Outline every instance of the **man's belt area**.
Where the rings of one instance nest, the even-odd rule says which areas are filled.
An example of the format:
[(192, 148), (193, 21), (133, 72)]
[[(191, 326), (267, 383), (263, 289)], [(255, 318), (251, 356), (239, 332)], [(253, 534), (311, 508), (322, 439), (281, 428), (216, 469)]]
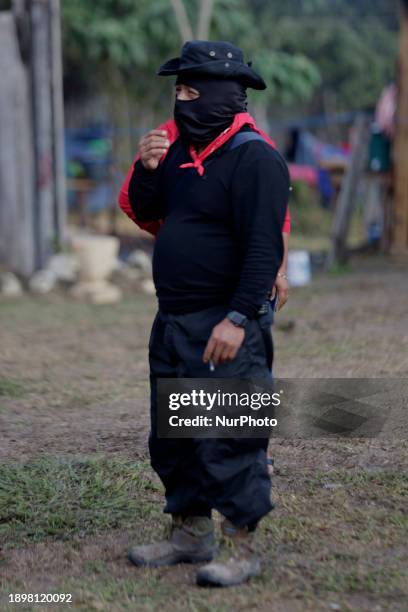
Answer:
[(266, 314), (269, 312), (270, 305), (272, 294), (270, 291), (258, 311), (256, 317)]

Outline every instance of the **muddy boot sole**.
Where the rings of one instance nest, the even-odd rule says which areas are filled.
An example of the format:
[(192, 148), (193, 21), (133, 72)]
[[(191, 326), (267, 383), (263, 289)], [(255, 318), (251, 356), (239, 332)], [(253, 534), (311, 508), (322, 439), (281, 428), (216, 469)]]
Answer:
[(222, 572), (217, 572), (216, 576), (212, 570), (205, 567), (201, 568), (197, 573), (196, 579), (196, 583), (198, 586), (205, 587), (226, 588), (240, 585), (248, 581), (252, 578), (258, 576), (261, 572), (261, 564), (257, 562), (251, 570), (240, 575), (232, 576), (227, 576), (229, 575), (222, 576)]
[(169, 566), (184, 563), (193, 564), (200, 563), (204, 563), (212, 561), (216, 552), (216, 548), (212, 551), (203, 552), (197, 553), (175, 552), (159, 559), (150, 560), (146, 560), (131, 551), (128, 554), (129, 561), (136, 566), (141, 567), (156, 567)]

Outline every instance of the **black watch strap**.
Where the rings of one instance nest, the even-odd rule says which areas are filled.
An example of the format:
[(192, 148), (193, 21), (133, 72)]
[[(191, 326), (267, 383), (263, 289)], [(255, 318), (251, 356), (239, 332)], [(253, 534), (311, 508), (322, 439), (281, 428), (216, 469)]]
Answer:
[(248, 320), (246, 316), (242, 314), (237, 311), (230, 311), (227, 315), (227, 317), (235, 326), (245, 328), (246, 324)]

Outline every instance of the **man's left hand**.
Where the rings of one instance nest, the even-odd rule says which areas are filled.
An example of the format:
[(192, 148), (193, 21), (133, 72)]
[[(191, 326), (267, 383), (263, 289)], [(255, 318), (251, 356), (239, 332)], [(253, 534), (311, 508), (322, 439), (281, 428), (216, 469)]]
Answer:
[(289, 286), (287, 278), (281, 276), (277, 276), (276, 279), (272, 294), (272, 300), (277, 293), (277, 299), (278, 301), (276, 311), (278, 311), (285, 305), (288, 300), (289, 294)]
[(213, 328), (212, 332), (203, 355), (203, 360), (205, 364), (211, 360), (216, 365), (233, 360), (235, 357), (245, 337), (245, 329), (235, 326), (227, 317)]

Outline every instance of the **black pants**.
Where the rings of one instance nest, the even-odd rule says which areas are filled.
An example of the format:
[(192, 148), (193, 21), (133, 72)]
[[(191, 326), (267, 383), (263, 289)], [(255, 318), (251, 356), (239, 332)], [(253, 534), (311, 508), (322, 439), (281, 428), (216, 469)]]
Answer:
[(271, 510), (270, 493), (271, 485), (266, 462), (268, 439), (159, 439), (156, 435), (157, 395), (157, 378), (173, 377), (194, 378), (271, 378), (272, 357), (273, 353), (271, 331), (272, 316), (271, 311), (247, 323), (245, 331), (245, 339), (233, 361), (216, 366), (213, 373), (202, 360), (203, 353), (214, 326), (224, 318), (228, 310), (226, 306), (218, 306), (197, 312), (183, 315), (157, 313), (150, 336), (149, 351), (151, 394), (151, 430), (149, 441), (151, 464), (164, 484), (166, 499), (165, 513), (186, 515), (210, 515), (212, 508), (216, 509), (238, 527), (255, 525), (259, 519)]

